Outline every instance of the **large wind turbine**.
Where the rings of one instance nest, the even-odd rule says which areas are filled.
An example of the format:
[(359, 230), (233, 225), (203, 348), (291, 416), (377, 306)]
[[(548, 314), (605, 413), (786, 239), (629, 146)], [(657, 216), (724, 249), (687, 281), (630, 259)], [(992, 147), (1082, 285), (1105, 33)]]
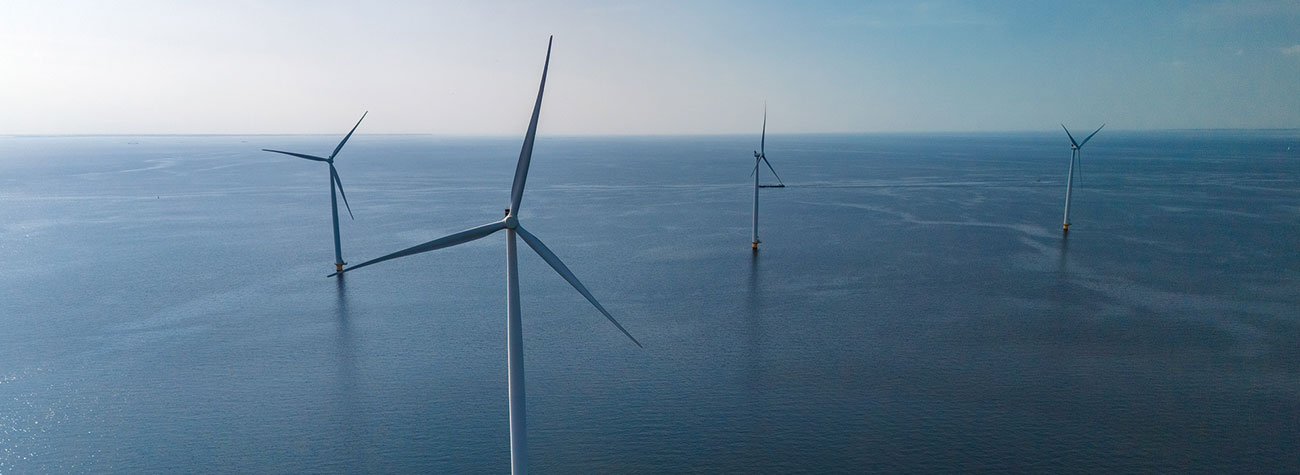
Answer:
[(511, 458), (511, 473), (516, 475), (527, 474), (527, 455), (522, 333), (517, 263), (516, 240), (517, 235), (624, 334), (640, 347), (641, 345), (592, 295), (559, 258), (536, 237), (524, 229), (517, 220), (533, 147), (549, 62), (550, 40), (538, 94), (517, 165), (508, 206), (504, 219), (465, 230), (353, 266), (332, 275), (354, 270), (387, 260), (444, 248), (480, 239), (501, 230), (506, 230), (506, 239), (508, 378)]
[[(752, 229), (752, 250), (757, 253), (759, 241), (757, 232), (758, 218), (758, 200), (760, 188), (782, 188), (785, 186), (770, 163), (765, 156), (765, 136), (766, 114), (766, 107), (765, 105), (762, 133), (760, 143), (760, 150), (754, 152), (755, 164), (752, 174), (754, 178), (753, 226)], [(779, 184), (777, 185), (760, 185), (759, 180), (759, 166), (764, 163), (767, 165), (777, 179)]]
[(341, 271), (346, 262), (342, 260), (339, 227), (339, 220), (337, 208), (337, 200), (335, 189), (337, 184), (338, 195), (342, 196), (350, 217), (354, 219), (339, 177), (334, 164), (334, 159), (344, 145), (355, 131), (368, 112), (367, 110), (356, 124), (335, 148), (328, 158), (304, 154), (268, 149), (261, 149), (265, 151), (284, 154), (310, 160), (328, 163), (330, 174), (331, 204), (333, 224), (333, 234), (336, 259), (336, 272)]
[(1067, 232), (1071, 223), (1069, 218), (1071, 191), (1074, 172), (1076, 163), (1080, 163), (1081, 149), (1093, 136), (1103, 128), (1105, 123), (1081, 142), (1076, 142), (1066, 127), (1062, 123), (1062, 127), (1066, 132), (1071, 142), (1071, 158), (1067, 180), (1067, 185), (1063, 227), (1063, 233)]

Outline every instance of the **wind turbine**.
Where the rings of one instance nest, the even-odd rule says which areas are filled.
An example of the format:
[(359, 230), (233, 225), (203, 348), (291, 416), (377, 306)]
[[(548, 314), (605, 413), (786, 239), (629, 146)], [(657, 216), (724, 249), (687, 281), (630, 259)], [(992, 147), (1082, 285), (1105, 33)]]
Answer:
[(342, 196), (350, 217), (354, 219), (339, 177), (333, 162), (337, 154), (355, 131), (368, 112), (366, 111), (349, 133), (341, 141), (328, 158), (304, 154), (268, 149), (261, 149), (264, 151), (284, 154), (310, 160), (328, 163), (330, 174), (331, 204), (333, 223), (334, 248), (336, 257), (336, 272), (341, 271), (346, 262), (342, 260), (339, 227), (339, 218), (337, 208), (337, 200), (335, 189), (337, 184), (338, 195)]
[[(759, 242), (757, 230), (758, 220), (758, 208), (759, 188), (783, 188), (785, 186), (770, 163), (765, 156), (765, 136), (766, 114), (766, 107), (765, 105), (762, 133), (760, 143), (760, 150), (754, 152), (755, 164), (752, 174), (754, 178), (753, 226), (752, 231), (752, 248), (753, 252), (757, 252)], [(762, 162), (766, 164), (778, 181), (779, 185), (760, 185), (759, 180), (759, 167)]]
[(1068, 229), (1071, 223), (1069, 218), (1071, 191), (1075, 165), (1079, 163), (1081, 167), (1081, 148), (1098, 132), (1104, 127), (1104, 124), (1091, 134), (1086, 137), (1082, 142), (1076, 142), (1066, 127), (1062, 123), (1062, 127), (1066, 132), (1071, 142), (1071, 158), (1069, 170), (1067, 177), (1067, 185), (1063, 227), (1063, 233), (1068, 233)]
[(516, 236), (519, 237), (625, 335), (640, 347), (640, 343), (601, 305), (558, 257), (536, 237), (521, 226), (517, 220), (530, 162), (549, 63), (551, 43), (548, 39), (548, 49), (538, 93), (515, 173), (509, 203), (504, 219), (475, 227), (355, 265), (332, 275), (355, 270), (383, 261), (444, 248), (480, 239), (501, 230), (506, 230), (506, 243), (507, 263), (506, 269), (509, 417), (510, 425), (511, 473), (517, 475), (527, 474), (527, 454), (522, 332), (517, 263)]

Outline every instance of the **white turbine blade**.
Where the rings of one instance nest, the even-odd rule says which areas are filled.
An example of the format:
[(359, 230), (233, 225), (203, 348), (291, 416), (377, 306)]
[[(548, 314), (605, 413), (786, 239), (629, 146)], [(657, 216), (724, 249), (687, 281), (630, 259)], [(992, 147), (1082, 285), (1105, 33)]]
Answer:
[(291, 152), (269, 149), (261, 149), (264, 151), (283, 154), (315, 161), (327, 162), (328, 159), (321, 157)]
[(777, 179), (779, 183), (783, 184), (783, 182), (779, 177), (770, 163), (766, 158), (767, 157), (763, 156), (762, 161), (767, 164), (767, 165), (773, 174)]
[(754, 168), (751, 173), (751, 177), (752, 176), (756, 173), (760, 166), (760, 159), (756, 158), (756, 163)]
[(499, 221), (480, 226), (456, 233), (399, 251), (352, 266), (330, 275), (330, 277), (341, 273), (358, 269), (373, 264), (397, 258), (444, 248), (468, 242), (479, 239), (505, 228), (504, 222)]
[(1079, 145), (1072, 136), (1066, 127), (1062, 124), (1061, 123), (1062, 128), (1066, 131), (1067, 135), (1070, 139), (1071, 142), (1074, 147), (1079, 147)]
[(524, 189), (532, 153), (547, 74), (549, 66), (549, 60), (553, 36), (548, 41), (548, 48), (542, 76), (535, 104), (517, 165), (511, 192), (510, 210), (512, 215), (517, 216)]
[(1091, 134), (1085, 138), (1085, 140), (1079, 144), (1079, 147), (1081, 147), (1085, 144), (1098, 132), (1106, 125), (1104, 124)]
[(336, 147), (332, 153), (329, 158), (333, 159), (341, 149), (351, 136), (364, 118), (368, 113), (368, 111), (366, 111), (349, 133), (348, 133)]
[(341, 181), (333, 164), (334, 163), (329, 163), (332, 178), (336, 184), (339, 192), (344, 202), (350, 217), (353, 221), (355, 218), (351, 211)]
[(765, 155), (765, 136), (766, 114), (766, 105), (765, 103), (764, 113), (764, 117), (762, 131), (760, 146), (760, 155)]
[(594, 297), (558, 257), (552, 252), (536, 237), (521, 227), (517, 227), (516, 231), (521, 238), (561, 276), (568, 282), (593, 305), (612, 323), (624, 334), (639, 347), (643, 347)]

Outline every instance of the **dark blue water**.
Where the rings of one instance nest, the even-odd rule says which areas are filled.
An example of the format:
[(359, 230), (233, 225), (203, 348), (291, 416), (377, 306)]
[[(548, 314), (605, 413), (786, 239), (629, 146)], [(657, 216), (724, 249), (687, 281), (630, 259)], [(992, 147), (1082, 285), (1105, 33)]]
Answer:
[[(520, 258), (532, 470), (541, 473), (1295, 473), (1300, 469), (1300, 131), (1102, 132), (1085, 148), (1068, 240), (1059, 232), (1069, 148), (1064, 134), (773, 136), (768, 156), (789, 187), (762, 191), (759, 255), (749, 252), (752, 155), (757, 137), (539, 138), (520, 220), (557, 253), (646, 348), (633, 346), (525, 246)], [(321, 164), (257, 151), (262, 147), (327, 154), (338, 136), (143, 137), (0, 137), (0, 473), (330, 472), (503, 473), (509, 468), (506, 384), (504, 236), (372, 266), (333, 280), (327, 169)], [(355, 263), (501, 217), (521, 140), (359, 135), (341, 152), (337, 165), (357, 219), (342, 222), (344, 260)]]

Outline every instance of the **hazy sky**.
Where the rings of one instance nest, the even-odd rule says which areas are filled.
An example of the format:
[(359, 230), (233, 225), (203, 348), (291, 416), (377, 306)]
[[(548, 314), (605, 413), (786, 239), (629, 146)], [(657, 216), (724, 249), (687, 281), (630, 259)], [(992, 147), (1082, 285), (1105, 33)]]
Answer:
[(371, 112), (359, 133), (522, 134), (535, 95), (548, 35), (556, 36), (540, 131), (544, 134), (632, 134), (755, 133), (766, 101), (773, 133), (929, 131), (1048, 130), (1063, 122), (1083, 130), (1107, 122), (1113, 129), (1300, 127), (1300, 0), (1257, 1), (975, 2), (643, 2), (583, 1), (519, 2), (386, 2), (96, 1), (78, 2), (5, 0), (0, 7), (0, 134), (143, 133), (345, 133), (365, 109)]

